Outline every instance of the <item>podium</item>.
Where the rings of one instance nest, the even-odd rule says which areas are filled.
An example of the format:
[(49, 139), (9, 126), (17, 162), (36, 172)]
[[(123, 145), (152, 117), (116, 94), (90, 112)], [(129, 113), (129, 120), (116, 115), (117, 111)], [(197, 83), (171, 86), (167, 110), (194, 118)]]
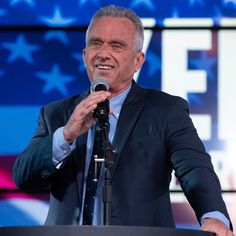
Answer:
[(86, 226), (64, 225), (59, 225), (57, 226), (28, 226), (6, 227), (0, 227), (0, 235), (3, 236), (212, 236), (216, 234), (208, 232), (204, 231), (184, 229), (164, 228), (159, 227), (123, 226)]

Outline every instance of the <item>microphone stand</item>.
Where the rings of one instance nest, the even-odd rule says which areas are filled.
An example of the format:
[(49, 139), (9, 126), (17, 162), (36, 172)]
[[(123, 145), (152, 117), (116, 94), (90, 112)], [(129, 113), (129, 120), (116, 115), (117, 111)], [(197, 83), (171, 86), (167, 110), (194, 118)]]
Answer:
[(102, 136), (104, 155), (105, 170), (104, 189), (103, 195), (104, 211), (104, 225), (111, 225), (111, 205), (112, 201), (111, 198), (112, 193), (111, 176), (111, 172), (114, 161), (114, 152), (108, 136), (109, 132), (109, 127), (108, 114), (106, 119), (98, 119), (100, 131)]

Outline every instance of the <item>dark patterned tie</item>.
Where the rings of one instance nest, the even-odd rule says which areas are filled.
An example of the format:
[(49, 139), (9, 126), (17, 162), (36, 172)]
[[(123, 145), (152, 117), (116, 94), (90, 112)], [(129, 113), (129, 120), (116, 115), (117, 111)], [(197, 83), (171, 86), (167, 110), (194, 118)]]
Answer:
[[(97, 174), (95, 174), (95, 164), (94, 157), (103, 158), (103, 154), (104, 154), (102, 146), (102, 139), (100, 131), (99, 133), (99, 128), (96, 124), (96, 128), (94, 141), (93, 152), (92, 154), (88, 172), (86, 183), (86, 191), (84, 204), (83, 219), (83, 225), (92, 225), (93, 221), (94, 204), (97, 188), (98, 180), (100, 174), (100, 163), (97, 163), (96, 168), (96, 170)], [(98, 178), (94, 179), (96, 175)]]

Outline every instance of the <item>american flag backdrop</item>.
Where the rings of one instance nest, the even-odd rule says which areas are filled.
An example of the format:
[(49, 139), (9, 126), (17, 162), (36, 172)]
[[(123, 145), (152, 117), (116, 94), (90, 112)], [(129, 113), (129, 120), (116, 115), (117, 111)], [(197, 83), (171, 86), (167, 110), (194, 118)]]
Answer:
[[(235, 140), (233, 132), (236, 127), (224, 128), (236, 118), (236, 98), (233, 91), (236, 86), (235, 78), (236, 58), (236, 0), (178, 0), (174, 1), (160, 0), (122, 0), (118, 1), (98, 0), (0, 0), (0, 225), (38, 225), (43, 224), (48, 208), (48, 193), (22, 193), (16, 189), (11, 176), (12, 167), (16, 157), (26, 146), (34, 132), (40, 107), (48, 103), (61, 98), (79, 93), (89, 88), (89, 83), (83, 63), (81, 52), (85, 45), (85, 31), (92, 15), (98, 8), (106, 5), (113, 4), (131, 8), (142, 18), (145, 28), (145, 44), (146, 62), (135, 79), (142, 86), (166, 91), (186, 98), (189, 102), (192, 117), (199, 129), (199, 134), (212, 157), (215, 168), (221, 180), (225, 198), (235, 224), (236, 216), (232, 209), (236, 206), (233, 195), (236, 190), (236, 177), (234, 173), (235, 167), (236, 150), (232, 144)], [(196, 228), (196, 220), (182, 193), (176, 193), (173, 197), (173, 209), (176, 220), (177, 226)], [(178, 181), (173, 181), (171, 188), (175, 191), (179, 191)], [(181, 62), (181, 55), (186, 55)], [(180, 216), (178, 211), (185, 212)]]

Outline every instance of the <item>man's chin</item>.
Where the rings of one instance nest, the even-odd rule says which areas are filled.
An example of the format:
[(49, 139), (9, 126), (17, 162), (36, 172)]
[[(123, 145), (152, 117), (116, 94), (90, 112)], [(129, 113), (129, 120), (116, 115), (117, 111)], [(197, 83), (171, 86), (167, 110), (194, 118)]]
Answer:
[(97, 78), (104, 78), (108, 80), (112, 77), (111, 72), (109, 71), (98, 71), (94, 73), (93, 77), (94, 79)]

